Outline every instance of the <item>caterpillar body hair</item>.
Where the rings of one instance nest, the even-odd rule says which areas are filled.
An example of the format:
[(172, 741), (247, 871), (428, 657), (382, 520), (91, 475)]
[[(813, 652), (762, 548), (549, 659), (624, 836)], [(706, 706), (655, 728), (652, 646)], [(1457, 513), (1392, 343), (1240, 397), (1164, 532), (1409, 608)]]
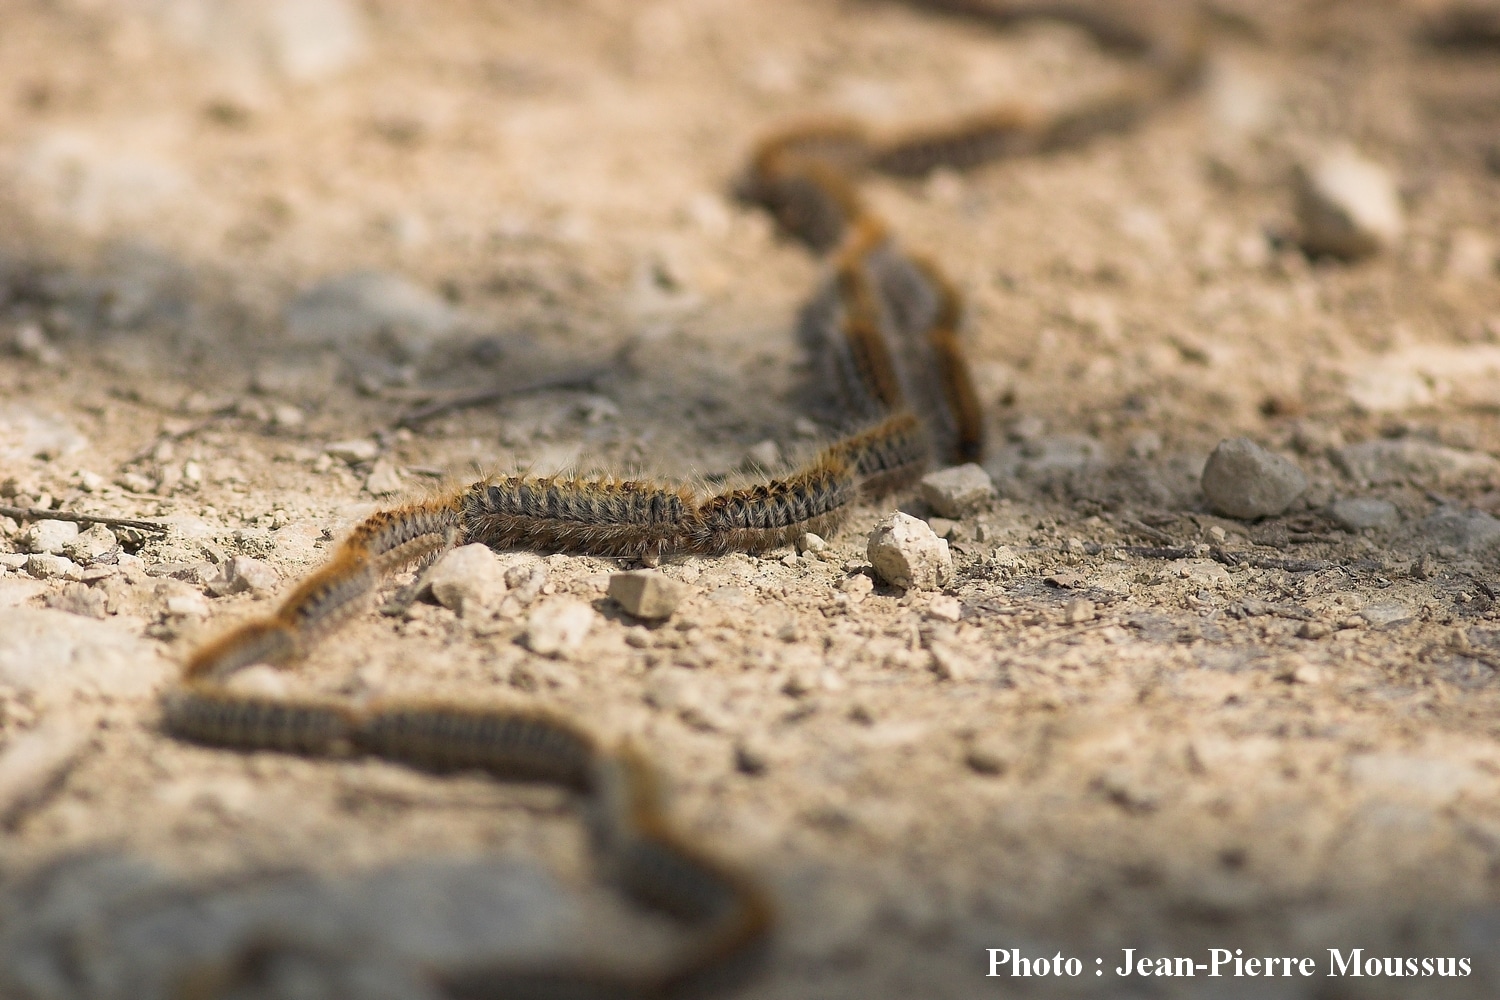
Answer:
[[(1060, 17), (1091, 31), (1103, 47), (1136, 60), (1143, 73), (1111, 94), (1055, 114), (1004, 107), (934, 128), (882, 136), (847, 118), (817, 121), (791, 127), (758, 143), (736, 193), (766, 210), (785, 234), (825, 259), (826, 276), (799, 316), (798, 335), (841, 405), (844, 434), (796, 470), (739, 487), (719, 490), (607, 476), (501, 476), (373, 514), (353, 529), (324, 565), (306, 578), (267, 616), (242, 624), (189, 656), (181, 681), (161, 699), (161, 730), (185, 741), (240, 750), (271, 750), (317, 757), (368, 755), (428, 771), (477, 770), (501, 781), (543, 781), (569, 791), (582, 808), (593, 858), (628, 900), (678, 921), (688, 937), (666, 962), (650, 970), (492, 964), (429, 970), (434, 987), (453, 1000), (672, 999), (700, 995), (747, 979), (764, 959), (778, 921), (771, 898), (757, 880), (671, 826), (655, 768), (630, 746), (608, 747), (580, 726), (542, 710), (395, 699), (360, 705), (319, 699), (276, 699), (236, 693), (225, 682), (255, 662), (287, 668), (363, 607), (393, 572), (428, 565), (460, 542), (651, 561), (676, 554), (758, 553), (789, 543), (804, 532), (830, 533), (857, 502), (909, 486), (933, 462), (976, 460), (983, 452), (983, 414), (962, 345), (962, 297), (936, 264), (905, 249), (867, 205), (857, 182), (867, 172), (916, 177), (941, 167), (961, 169), (1006, 156), (1060, 149), (1129, 125), (1198, 78), (1203, 50), (1193, 29), (1162, 35), (1077, 4), (999, 0), (910, 0), (923, 6), (999, 25), (1029, 17)], [(192, 995), (208, 998), (240, 992), (261, 955), (246, 951), (210, 969)]]

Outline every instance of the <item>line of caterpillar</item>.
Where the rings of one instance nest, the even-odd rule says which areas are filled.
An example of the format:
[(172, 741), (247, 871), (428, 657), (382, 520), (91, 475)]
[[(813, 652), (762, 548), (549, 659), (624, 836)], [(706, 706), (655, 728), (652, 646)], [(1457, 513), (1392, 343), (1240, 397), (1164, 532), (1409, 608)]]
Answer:
[[(1127, 126), (1196, 79), (1202, 55), (1193, 39), (1171, 45), (1088, 6), (973, 0), (911, 0), (919, 5), (1000, 25), (1029, 16), (1060, 18), (1081, 25), (1105, 47), (1136, 59), (1144, 73), (1112, 95), (1053, 116), (1003, 108), (947, 126), (880, 138), (852, 121), (823, 122), (787, 129), (758, 145), (736, 193), (769, 211), (784, 233), (828, 260), (828, 276), (801, 312), (798, 334), (849, 417), (849, 432), (790, 475), (704, 497), (690, 486), (605, 477), (495, 476), (449, 495), (378, 512), (356, 527), (325, 565), (297, 586), (271, 615), (239, 626), (190, 655), (181, 682), (161, 698), (161, 727), (177, 738), (225, 748), (278, 751), (316, 757), (373, 756), (433, 772), (477, 770), (503, 781), (542, 781), (571, 791), (582, 804), (594, 857), (628, 899), (678, 921), (692, 933), (680, 952), (657, 972), (632, 975), (609, 969), (506, 966), (432, 970), (435, 985), (450, 998), (665, 997), (696, 995), (748, 977), (767, 948), (776, 921), (771, 901), (756, 881), (679, 834), (668, 821), (653, 767), (632, 747), (605, 748), (579, 726), (538, 709), (483, 707), (411, 700), (355, 704), (331, 700), (265, 698), (236, 693), (225, 684), (236, 671), (256, 663), (287, 666), (306, 656), (319, 639), (363, 608), (388, 576), (415, 563), (419, 569), (460, 543), (653, 561), (674, 555), (767, 551), (808, 532), (832, 532), (860, 497), (878, 497), (909, 484), (933, 461), (973, 461), (983, 450), (982, 413), (959, 338), (961, 297), (936, 265), (903, 249), (861, 199), (855, 181), (865, 171), (909, 176), (1076, 144), (1098, 132)], [(248, 957), (243, 955), (191, 978), (191, 997), (206, 999), (232, 991)]]

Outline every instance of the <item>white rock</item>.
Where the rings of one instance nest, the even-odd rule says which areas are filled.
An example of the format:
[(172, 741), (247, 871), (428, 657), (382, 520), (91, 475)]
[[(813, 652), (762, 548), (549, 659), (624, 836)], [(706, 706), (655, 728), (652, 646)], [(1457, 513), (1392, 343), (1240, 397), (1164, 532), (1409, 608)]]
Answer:
[(378, 459), (373, 465), (372, 470), (365, 483), (365, 489), (371, 494), (377, 496), (386, 496), (400, 492), (403, 487), (401, 472), (391, 463), (383, 459)]
[(629, 615), (648, 620), (668, 619), (692, 590), (687, 584), (669, 578), (655, 570), (638, 570), (612, 574), (609, 579), (608, 596), (619, 604)]
[(928, 617), (941, 621), (950, 622), (958, 622), (962, 616), (962, 604), (956, 597), (945, 595), (934, 596), (928, 605), (927, 612)]
[(980, 509), (996, 495), (996, 489), (988, 473), (977, 464), (969, 463), (963, 465), (930, 473), (922, 478), (919, 485), (922, 498), (936, 513), (945, 518), (959, 519)]
[(379, 454), (379, 445), (372, 439), (354, 439), (330, 443), (324, 447), (324, 452), (333, 457), (344, 461), (350, 464), (355, 464), (373, 461)]
[(62, 553), (65, 545), (78, 537), (80, 533), (78, 524), (70, 521), (52, 520), (42, 520), (31, 523), (21, 534), (19, 540), (20, 546), (25, 552), (56, 554)]
[(1067, 624), (1082, 624), (1092, 621), (1096, 614), (1096, 608), (1093, 602), (1084, 597), (1076, 597), (1066, 603), (1064, 610), (1064, 618)]
[(92, 726), (82, 720), (50, 717), (35, 728), (14, 738), (0, 755), (0, 823), (9, 823), (23, 810), (56, 783), (77, 758), (87, 744)]
[(1304, 247), (1315, 253), (1325, 253), (1348, 259), (1354, 259), (1388, 249), (1400, 239), (1404, 229), (1404, 220), (1395, 181), (1389, 171), (1365, 158), (1347, 146), (1339, 146), (1323, 153), (1300, 167), (1297, 174), (1297, 203)]
[(1205, 496), (1214, 510), (1229, 517), (1248, 519), (1276, 515), (1286, 510), (1307, 488), (1306, 477), (1293, 461), (1262, 448), (1246, 437), (1222, 440), (1209, 458), (1203, 470), (1201, 484)]
[(208, 590), (217, 596), (223, 596), (248, 592), (257, 597), (267, 596), (275, 591), (281, 582), (277, 571), (267, 563), (249, 556), (238, 555), (222, 562), (218, 571), (207, 583)]
[(168, 668), (152, 646), (113, 622), (100, 622), (59, 611), (24, 608), (0, 608), (0, 682), (15, 688), (47, 694), (59, 694), (92, 688), (107, 694), (125, 697), (144, 695), (168, 675)]
[(540, 594), (550, 577), (550, 569), (545, 561), (531, 554), (517, 554), (512, 556), (513, 562), (505, 569), (504, 582), (520, 605), (529, 605)]
[(120, 547), (115, 535), (104, 525), (96, 524), (80, 532), (73, 538), (62, 545), (61, 552), (82, 566), (90, 566), (98, 562), (112, 562), (119, 553)]
[(67, 578), (77, 573), (79, 567), (64, 556), (42, 553), (27, 556), (25, 570), (29, 575), (37, 579)]
[(541, 655), (560, 657), (573, 653), (580, 647), (595, 623), (596, 614), (589, 605), (578, 600), (564, 599), (547, 602), (531, 613), (527, 624), (526, 639), (528, 648)]
[(504, 565), (492, 550), (482, 544), (468, 544), (446, 553), (427, 573), (426, 581), (436, 602), (464, 617), (469, 617), (483, 610), (497, 607), (507, 591)]
[(923, 520), (898, 512), (870, 534), (867, 549), (867, 556), (876, 574), (889, 584), (905, 589), (931, 590), (939, 588), (951, 578), (953, 566), (947, 541), (939, 538)]
[(1348, 445), (1334, 452), (1331, 457), (1343, 472), (1356, 481), (1374, 484), (1400, 483), (1408, 481), (1431, 484), (1472, 476), (1490, 476), (1500, 473), (1500, 462), (1487, 454), (1454, 449), (1416, 438), (1380, 439)]
[(1338, 500), (1329, 506), (1329, 516), (1342, 528), (1352, 531), (1367, 529), (1389, 529), (1399, 524), (1399, 513), (1395, 505), (1387, 500), (1371, 497), (1351, 497)]
[(815, 556), (827, 551), (828, 545), (825, 539), (815, 533), (805, 532), (797, 539), (795, 545), (796, 551), (800, 554), (810, 554)]
[(206, 618), (211, 613), (206, 599), (202, 593), (190, 589), (166, 594), (163, 604), (165, 612), (168, 616), (183, 618)]

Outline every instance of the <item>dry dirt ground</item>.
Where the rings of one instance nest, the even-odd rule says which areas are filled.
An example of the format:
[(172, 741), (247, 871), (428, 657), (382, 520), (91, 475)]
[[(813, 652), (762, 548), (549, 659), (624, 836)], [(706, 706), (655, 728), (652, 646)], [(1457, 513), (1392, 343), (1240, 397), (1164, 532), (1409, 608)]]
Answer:
[[(904, 240), (942, 262), (969, 298), (966, 336), (987, 408), (995, 503), (951, 525), (960, 621), (932, 615), (933, 594), (864, 587), (866, 535), (889, 510), (861, 508), (821, 557), (686, 559), (662, 567), (693, 594), (666, 624), (636, 624), (604, 595), (610, 560), (545, 556), (546, 586), (478, 616), (421, 603), (404, 617), (360, 616), (296, 675), (259, 683), (354, 696), (423, 692), (547, 705), (647, 749), (668, 773), (681, 826), (771, 885), (785, 917), (773, 955), (744, 997), (1196, 996), (1479, 997), (1500, 992), (1500, 487), (1500, 50), (1435, 46), (1413, 27), (1418, 4), (1228, 0), (1214, 20), (1212, 69), (1201, 92), (1085, 149), (867, 188)], [(1038, 23), (1001, 34), (880, 2), (685, 0), (478, 3), (5, 0), (0, 5), (0, 347), (0, 503), (164, 520), (168, 536), (120, 532), (124, 553), (51, 564), (24, 555), (26, 525), (1, 520), (0, 553), (0, 984), (15, 997), (144, 997), (254, 937), (319, 940), (298, 996), (426, 996), (410, 967), (485, 954), (597, 954), (653, 932), (588, 870), (575, 817), (559, 797), (358, 761), (322, 762), (185, 747), (155, 730), (155, 697), (195, 641), (267, 606), (265, 594), (212, 595), (219, 563), (249, 554), (290, 582), (311, 570), (351, 521), (380, 505), (492, 470), (618, 467), (718, 483), (754, 454), (803, 457), (832, 431), (792, 329), (820, 268), (728, 193), (753, 138), (799, 115), (848, 112), (889, 124), (929, 121), (1005, 99), (1056, 108), (1108, 88), (1121, 67), (1076, 30)], [(1408, 229), (1397, 247), (1361, 263), (1310, 259), (1297, 248), (1291, 177), (1301, 159), (1344, 140), (1398, 178)], [(1216, 441), (1243, 434), (1298, 461), (1311, 485), (1288, 513), (1250, 524), (1209, 514), (1197, 478)], [(1126, 980), (1109, 974), (1124, 949), (1205, 959), (1211, 947), (1315, 958), (1315, 978)], [(1468, 957), (1468, 979), (1326, 978), (1330, 945), (1377, 956)], [(592, 369), (580, 387), (524, 393), (399, 429), (398, 418), (426, 400)], [(570, 598), (591, 605), (594, 624), (580, 648), (552, 658), (526, 648), (531, 616)], [(1081, 957), (1079, 978), (985, 979), (989, 947)], [(1389, 501), (1378, 527), (1342, 527), (1329, 505), (1350, 496)]]

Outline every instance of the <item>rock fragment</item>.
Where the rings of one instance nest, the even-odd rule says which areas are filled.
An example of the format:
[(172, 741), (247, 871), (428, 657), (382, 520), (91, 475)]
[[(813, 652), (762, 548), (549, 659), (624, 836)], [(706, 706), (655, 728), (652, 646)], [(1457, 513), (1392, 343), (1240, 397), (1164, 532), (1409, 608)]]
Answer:
[(1418, 533), (1421, 539), (1430, 546), (1451, 548), (1459, 552), (1470, 553), (1487, 550), (1500, 543), (1500, 521), (1483, 511), (1443, 508), (1426, 517), (1418, 526)]
[(324, 447), (324, 453), (352, 465), (373, 461), (379, 454), (379, 446), (373, 439), (353, 439), (333, 442)]
[(997, 495), (994, 483), (987, 472), (977, 464), (968, 463), (963, 465), (930, 473), (922, 478), (919, 485), (921, 497), (936, 513), (945, 518), (960, 519), (977, 511)]
[(1372, 497), (1349, 497), (1334, 502), (1328, 509), (1329, 516), (1342, 528), (1351, 531), (1360, 531), (1366, 529), (1386, 530), (1395, 527), (1399, 522), (1399, 515), (1396, 506), (1388, 500)]
[(1210, 456), (1202, 474), (1201, 486), (1210, 506), (1221, 515), (1242, 519), (1250, 519), (1281, 514), (1307, 489), (1306, 477), (1293, 461), (1262, 448), (1246, 437), (1222, 440)]
[(470, 617), (482, 610), (497, 607), (507, 591), (504, 565), (491, 549), (482, 544), (468, 544), (446, 553), (427, 573), (426, 583), (436, 601), (463, 617)]
[(1300, 167), (1297, 174), (1297, 211), (1302, 230), (1302, 244), (1308, 251), (1352, 260), (1390, 249), (1400, 238), (1405, 227), (1395, 179), (1385, 168), (1363, 157), (1346, 145), (1325, 152)]
[(217, 573), (209, 579), (206, 585), (210, 592), (218, 596), (224, 596), (248, 592), (257, 597), (266, 597), (276, 590), (281, 579), (275, 569), (263, 561), (244, 555), (236, 555), (221, 564)]
[(948, 543), (938, 537), (924, 521), (898, 511), (871, 533), (867, 547), (867, 556), (876, 574), (890, 585), (905, 589), (931, 590), (940, 588), (952, 577), (953, 565)]
[(1334, 463), (1354, 481), (1376, 485), (1407, 482), (1438, 483), (1473, 476), (1484, 476), (1500, 473), (1500, 462), (1486, 454), (1451, 448), (1418, 438), (1407, 437), (1395, 439), (1379, 439), (1348, 445), (1331, 453)]
[(400, 492), (403, 487), (401, 472), (391, 463), (383, 459), (377, 459), (374, 464), (372, 470), (365, 483), (365, 489), (374, 496), (387, 496)]
[(670, 617), (691, 590), (687, 585), (672, 579), (655, 570), (639, 570), (612, 574), (608, 586), (608, 596), (619, 604), (629, 615), (646, 620), (663, 620)]
[(592, 628), (597, 615), (589, 605), (577, 600), (556, 600), (544, 604), (531, 613), (527, 623), (526, 642), (529, 649), (538, 654), (553, 657), (562, 657), (577, 651)]
[(36, 553), (27, 557), (25, 567), (26, 573), (36, 579), (45, 579), (66, 578), (78, 572), (78, 566), (66, 557), (47, 553)]
[(75, 537), (63, 543), (61, 549), (62, 553), (82, 566), (114, 563), (120, 552), (120, 546), (114, 534), (105, 525), (96, 524), (83, 531), (76, 533)]
[(962, 606), (960, 601), (955, 597), (947, 595), (940, 595), (933, 598), (928, 604), (927, 616), (935, 620), (953, 623), (959, 621), (962, 616)]
[(78, 537), (80, 533), (78, 524), (70, 521), (58, 520), (39, 520), (28, 526), (20, 535), (18, 540), (23, 551), (32, 553), (61, 554), (64, 550), (64, 546)]
[(48, 607), (89, 618), (102, 619), (107, 618), (107, 600), (104, 592), (81, 583), (73, 583), (68, 585), (61, 591), (48, 595), (46, 602)]

